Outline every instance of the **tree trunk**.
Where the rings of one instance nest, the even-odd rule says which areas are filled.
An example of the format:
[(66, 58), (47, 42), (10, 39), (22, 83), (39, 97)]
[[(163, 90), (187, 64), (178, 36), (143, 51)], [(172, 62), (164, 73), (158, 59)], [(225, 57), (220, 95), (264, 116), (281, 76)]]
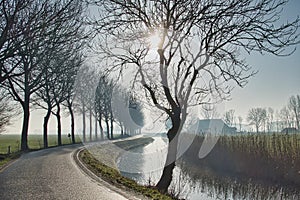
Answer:
[(156, 186), (162, 193), (167, 193), (168, 189), (169, 185), (170, 186), (173, 176), (173, 169), (175, 168), (176, 164), (175, 165), (177, 153), (178, 137), (177, 130), (173, 129), (170, 129), (167, 134), (169, 143), (168, 148), (167, 157), (164, 169), (161, 177), (159, 181)]
[(43, 138), (44, 148), (48, 148), (48, 124), (51, 113), (51, 106), (48, 106), (47, 112), (44, 118), (43, 127)]
[(90, 125), (89, 123), (90, 128), (89, 126), (90, 131), (89, 136), (89, 140), (91, 143), (92, 139), (92, 109), (89, 109), (89, 121)]
[(106, 124), (107, 138), (108, 139), (110, 139), (109, 128), (109, 121), (107, 117), (105, 120)]
[(68, 103), (68, 107), (71, 118), (71, 133), (72, 143), (74, 144), (76, 143), (75, 136), (75, 124), (74, 115), (72, 107), (72, 105), (69, 101)]
[(98, 119), (99, 126), (100, 128), (101, 140), (104, 140), (103, 128), (101, 118), (99, 121)]
[(97, 127), (97, 120), (95, 116), (95, 120), (94, 118), (95, 122), (95, 125), (94, 123), (95, 129), (95, 140), (98, 140), (98, 135), (97, 130), (98, 132)]
[(181, 121), (179, 116), (175, 117), (176, 116), (173, 116), (172, 123), (173, 124), (171, 130), (170, 128), (167, 134), (168, 140), (169, 141), (168, 148), (167, 157), (164, 169), (161, 177), (156, 186), (162, 193), (167, 193), (173, 177), (173, 169), (175, 168), (176, 164), (175, 164), (177, 157), (177, 152), (178, 140), (180, 129), (180, 123)]
[(86, 126), (85, 111), (85, 104), (83, 101), (82, 109), (82, 113), (83, 127), (83, 142), (86, 142)]
[(299, 124), (299, 117), (297, 113), (295, 117), (296, 119), (296, 128), (299, 130), (300, 129)]
[(110, 122), (110, 127), (111, 139), (114, 139), (113, 130), (113, 120), (111, 117)]
[(57, 131), (58, 137), (57, 135), (58, 139), (58, 146), (61, 146), (62, 145), (61, 130), (61, 121), (60, 110), (60, 106), (61, 105), (57, 104), (57, 110), (56, 114), (57, 120)]
[(28, 133), (29, 121), (30, 115), (29, 100), (29, 96), (24, 98), (26, 99), (25, 100), (23, 106), (23, 123), (21, 137), (21, 151), (25, 151), (29, 150), (28, 143)]
[(121, 133), (121, 137), (125, 136), (124, 135), (123, 125), (121, 124), (120, 123)]

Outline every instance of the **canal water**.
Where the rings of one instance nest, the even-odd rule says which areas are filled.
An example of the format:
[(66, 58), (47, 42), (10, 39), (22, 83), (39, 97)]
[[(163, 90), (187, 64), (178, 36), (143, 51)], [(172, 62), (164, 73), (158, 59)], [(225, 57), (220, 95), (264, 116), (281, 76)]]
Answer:
[[(190, 172), (189, 168), (182, 161), (179, 165), (179, 162), (174, 170), (174, 174), (172, 182), (169, 188), (170, 192), (183, 199), (198, 200), (229, 199), (296, 199), (300, 199), (300, 197), (295, 194), (290, 195), (285, 194), (281, 189), (269, 187), (263, 187), (260, 185), (256, 185), (249, 183), (240, 184), (234, 181), (221, 181), (208, 176), (205, 172), (202, 177), (197, 176)], [(151, 137), (155, 140), (146, 146), (137, 148), (126, 152), (119, 157), (117, 164), (121, 174), (134, 180), (143, 185), (155, 185), (158, 181), (161, 175), (166, 158), (168, 141), (165, 134), (152, 134)]]
[[(120, 171), (123, 175), (132, 179), (136, 181), (140, 184), (147, 185), (155, 185), (158, 181), (162, 174), (163, 167), (166, 159), (168, 139), (162, 134), (151, 134), (154, 141), (150, 144), (144, 147), (135, 148), (131, 151), (125, 152), (118, 160), (117, 164)], [(180, 168), (176, 167), (174, 170), (174, 178), (172, 182), (170, 187), (172, 192), (177, 195), (181, 198), (195, 200), (204, 199), (211, 200), (215, 199), (200, 190), (198, 185), (194, 183), (191, 186), (188, 182), (190, 178), (183, 174)], [(190, 193), (192, 188), (194, 191)]]

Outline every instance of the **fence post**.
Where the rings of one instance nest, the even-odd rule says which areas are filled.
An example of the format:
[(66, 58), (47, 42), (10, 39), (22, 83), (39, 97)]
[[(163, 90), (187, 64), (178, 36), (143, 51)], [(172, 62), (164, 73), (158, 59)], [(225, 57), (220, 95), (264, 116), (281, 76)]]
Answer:
[(11, 152), (11, 146), (8, 146), (8, 154), (12, 153)]

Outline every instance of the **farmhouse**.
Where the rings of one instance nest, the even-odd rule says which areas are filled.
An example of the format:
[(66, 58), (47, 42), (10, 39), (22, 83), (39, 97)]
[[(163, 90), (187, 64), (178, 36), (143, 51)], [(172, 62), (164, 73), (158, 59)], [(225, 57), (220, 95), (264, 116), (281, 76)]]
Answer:
[(236, 133), (237, 129), (235, 127), (231, 127), (226, 124), (222, 119), (204, 119), (202, 120), (198, 119), (195, 124), (192, 125), (190, 131), (196, 134), (208, 134), (206, 133), (215, 134), (232, 134)]
[(300, 131), (295, 128), (289, 127), (290, 128), (285, 128), (280, 132), (283, 133), (287, 134), (292, 133), (297, 133)]

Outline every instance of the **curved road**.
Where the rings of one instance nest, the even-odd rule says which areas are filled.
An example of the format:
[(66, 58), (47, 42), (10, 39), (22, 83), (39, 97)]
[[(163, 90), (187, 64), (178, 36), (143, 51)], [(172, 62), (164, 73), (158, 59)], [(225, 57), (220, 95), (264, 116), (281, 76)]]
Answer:
[(131, 194), (129, 194), (114, 187), (101, 180), (97, 181), (89, 176), (86, 175), (77, 165), (73, 159), (73, 154), (81, 145), (73, 145), (47, 149), (28, 153), (23, 155), (16, 161), (0, 172), (0, 200), (7, 200), (15, 199), (19, 200), (24, 199), (52, 200), (56, 199), (91, 200), (108, 200), (139, 199)]

